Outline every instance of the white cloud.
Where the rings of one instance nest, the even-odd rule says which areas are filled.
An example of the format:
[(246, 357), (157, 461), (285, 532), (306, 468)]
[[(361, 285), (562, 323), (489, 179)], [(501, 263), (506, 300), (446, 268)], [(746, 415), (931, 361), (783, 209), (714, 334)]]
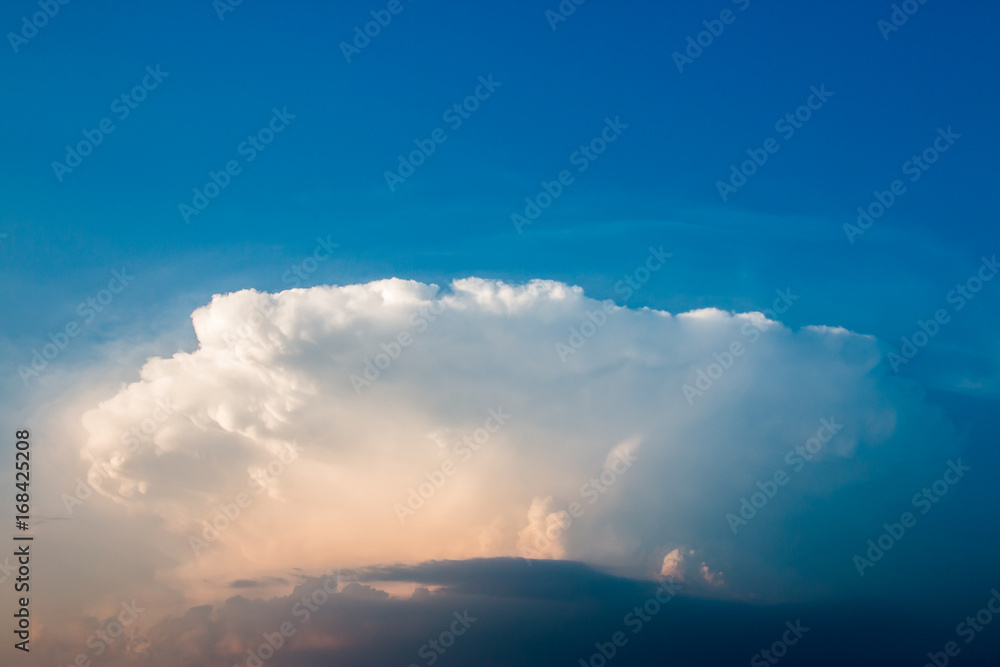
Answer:
[(679, 548), (675, 548), (664, 556), (661, 566), (660, 575), (664, 577), (671, 577), (683, 582), (684, 576), (682, 566), (684, 561), (684, 557)]
[[(783, 454), (815, 433), (819, 419), (832, 417), (844, 424), (807, 483), (793, 480), (760, 523), (797, 513), (797, 499), (820, 498), (889, 464), (875, 455), (862, 471), (835, 463), (883, 447), (897, 454), (918, 440), (942, 446), (948, 434), (922, 404), (882, 376), (875, 339), (822, 325), (794, 332), (758, 313), (730, 314), (712, 308), (678, 315), (652, 310), (613, 309), (606, 322), (563, 364), (554, 346), (601, 304), (584, 296), (580, 288), (540, 279), (520, 286), (469, 277), (445, 289), (398, 279), (339, 287), (323, 286), (266, 295), (250, 290), (215, 297), (192, 315), (199, 349), (147, 361), (139, 379), (85, 414), (84, 460), (117, 461), (101, 491), (133, 515), (161, 520), (171, 544), (182, 545), (171, 576), (191, 580), (267, 576), (291, 567), (320, 568), (515, 554), (533, 532), (573, 519), (543, 551), (544, 557), (578, 559), (652, 577), (682, 566), (663, 559), (662, 544), (684, 544), (697, 551), (704, 581), (719, 583), (717, 568), (727, 572), (727, 585), (737, 585), (753, 557), (729, 537), (724, 517), (754, 485), (784, 465)], [(737, 341), (746, 348), (694, 403), (681, 390)], [(195, 557), (186, 544), (242, 493), (252, 501)], [(598, 495), (585, 490), (618, 456), (639, 451), (639, 462)], [(165, 399), (175, 407), (168, 417), (129, 450), (121, 435), (150, 416)], [(509, 415), (481, 445), (475, 437), (496, 409)], [(416, 493), (419, 507), (402, 524), (395, 509)], [(283, 452), (297, 451), (293, 461), (281, 463)]]
[(659, 573), (660, 577), (671, 579), (682, 582), (696, 582), (696, 590), (704, 586), (719, 587), (725, 583), (722, 572), (713, 571), (704, 561), (698, 563), (695, 550), (689, 550), (685, 553), (679, 548), (674, 548), (663, 557)]

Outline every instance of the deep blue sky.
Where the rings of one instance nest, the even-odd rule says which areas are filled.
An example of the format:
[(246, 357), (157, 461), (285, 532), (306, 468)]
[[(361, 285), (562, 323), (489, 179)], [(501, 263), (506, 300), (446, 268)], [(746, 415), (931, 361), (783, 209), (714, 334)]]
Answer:
[[(28, 42), (0, 60), (4, 86), (2, 213), (5, 311), (33, 313), (6, 323), (15, 349), (67, 321), (76, 303), (105, 285), (110, 268), (126, 264), (139, 276), (116, 310), (94, 328), (140, 319), (148, 323), (183, 294), (182, 313), (214, 293), (251, 286), (279, 290), (284, 270), (311, 252), (317, 235), (332, 235), (342, 253), (314, 274), (314, 282), (350, 282), (394, 275), (438, 282), (469, 274), (517, 279), (544, 277), (580, 284), (594, 297), (614, 297), (611, 284), (641, 260), (650, 242), (674, 251), (674, 265), (632, 301), (674, 311), (706, 306), (743, 310), (767, 307), (774, 289), (789, 286), (803, 298), (785, 318), (790, 324), (836, 324), (894, 341), (942, 304), (947, 289), (974, 272), (980, 256), (1000, 249), (990, 193), (997, 179), (998, 140), (990, 119), (996, 107), (997, 9), (993, 3), (928, 3), (886, 42), (875, 23), (892, 12), (878, 3), (854, 2), (784, 6), (703, 2), (676, 7), (588, 2), (553, 31), (537, 3), (438, 6), (406, 1), (403, 11), (348, 65), (338, 45), (378, 7), (361, 2), (269, 4), (248, 0), (220, 20), (209, 1), (175, 3), (170, 8), (125, 2), (69, 3)], [(620, 116), (630, 127), (523, 236), (516, 235), (509, 215), (568, 164), (571, 152), (598, 134), (606, 116)], [(840, 226), (898, 176), (902, 164), (948, 126), (963, 136), (856, 245), (849, 244)], [(177, 207), (237, 153), (237, 145), (268, 122), (272, 107), (287, 107), (297, 118), (191, 225), (184, 225)], [(774, 122), (804, 102), (811, 86), (824, 84), (835, 95), (725, 204), (714, 187), (734, 163), (775, 133)], [(477, 77), (491, 75), (503, 85), (393, 194), (382, 176), (405, 150), (443, 124), (442, 112), (474, 91)], [(997, 348), (989, 332), (998, 297), (988, 291), (939, 341), (966, 359), (966, 372), (995, 376)], [(50, 164), (107, 116), (117, 127), (81, 165), (59, 183)], [(737, 18), (680, 74), (671, 56), (727, 6)], [(109, 106), (157, 64), (170, 75), (121, 122)], [(14, 31), (33, 4), (6, 4), (0, 24)]]
[[(739, 310), (766, 307), (775, 288), (790, 286), (803, 297), (787, 321), (839, 325), (893, 340), (939, 306), (948, 290), (999, 247), (989, 192), (996, 185), (998, 142), (990, 120), (997, 105), (996, 5), (928, 3), (886, 42), (875, 23), (892, 9), (864, 1), (783, 7), (752, 1), (745, 11), (727, 2), (689, 3), (682, 7), (587, 2), (553, 32), (538, 3), (436, 6), (406, 1), (402, 12), (348, 65), (338, 46), (379, 7), (360, 2), (267, 4), (248, 0), (220, 20), (210, 2), (183, 2), (167, 8), (135, 3), (69, 3), (25, 45), (0, 60), (5, 96), (3, 207), (5, 308), (34, 312), (7, 325), (10, 337), (25, 342), (65, 320), (75, 303), (102, 287), (111, 266), (128, 265), (139, 277), (118, 314), (158, 307), (165, 299), (190, 292), (196, 304), (212, 293), (250, 286), (276, 290), (288, 265), (310, 253), (320, 233), (342, 243), (341, 254), (315, 274), (315, 282), (349, 282), (393, 275), (438, 281), (469, 274), (511, 278), (545, 277), (581, 284), (594, 296), (611, 298), (613, 281), (641, 261), (647, 245), (660, 242), (676, 253), (672, 270), (635, 297), (635, 303), (677, 311), (706, 305)], [(620, 116), (630, 127), (522, 237), (515, 234), (509, 215), (563, 168), (576, 147), (597, 135), (606, 116)], [(938, 127), (952, 126), (963, 137), (852, 247), (840, 227), (899, 175), (902, 163), (931, 143)], [(237, 144), (268, 122), (272, 107), (285, 107), (298, 118), (190, 225), (183, 224), (177, 206), (236, 154)], [(441, 125), (443, 111), (475, 90), (477, 76), (491, 74), (503, 85), (393, 194), (382, 177), (403, 151)], [(835, 95), (725, 204), (714, 187), (733, 163), (774, 135), (774, 122), (806, 100), (810, 86), (824, 84)], [(989, 292), (949, 329), (943, 348), (963, 339), (986, 355), (993, 376), (997, 349), (983, 329), (998, 297)], [(104, 117), (113, 117), (117, 130), (59, 184), (50, 165)], [(728, 6), (737, 19), (681, 74), (670, 55)], [(123, 121), (108, 107), (158, 63), (170, 76)], [(0, 24), (13, 31), (34, 4), (6, 4)]]

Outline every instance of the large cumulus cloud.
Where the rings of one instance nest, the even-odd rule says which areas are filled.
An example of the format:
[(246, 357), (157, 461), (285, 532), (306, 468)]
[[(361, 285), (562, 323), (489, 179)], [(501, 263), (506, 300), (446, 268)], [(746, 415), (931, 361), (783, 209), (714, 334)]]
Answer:
[[(840, 494), (851, 485), (943, 461), (956, 440), (939, 416), (882, 371), (878, 341), (830, 325), (792, 331), (758, 313), (733, 314), (711, 309), (679, 314), (621, 307), (587, 298), (579, 288), (540, 279), (520, 286), (469, 277), (445, 288), (397, 279), (347, 286), (322, 286), (270, 294), (249, 290), (217, 296), (192, 316), (199, 347), (192, 352), (147, 360), (140, 378), (83, 416), (88, 437), (82, 454), (101, 493), (139, 518), (157, 517), (177, 555), (172, 575), (198, 581), (282, 576), (291, 566), (312, 570), (434, 559), (511, 556), (581, 560), (642, 578), (668, 571), (709, 595), (794, 597), (796, 576), (816, 566), (775, 548), (807, 511), (823, 526), (808, 530), (818, 552), (828, 552), (850, 532), (868, 530)], [(823, 419), (841, 425), (760, 514), (734, 535), (725, 517), (786, 463), (785, 454), (816, 436)]]

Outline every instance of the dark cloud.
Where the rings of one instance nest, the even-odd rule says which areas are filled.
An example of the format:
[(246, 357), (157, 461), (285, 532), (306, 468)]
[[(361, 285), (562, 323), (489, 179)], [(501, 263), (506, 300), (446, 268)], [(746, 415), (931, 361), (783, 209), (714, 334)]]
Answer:
[[(606, 665), (747, 665), (756, 654), (784, 638), (798, 639), (781, 659), (781, 665), (923, 665), (928, 651), (941, 651), (948, 640), (960, 642), (962, 666), (987, 665), (1000, 648), (1000, 617), (996, 628), (985, 627), (970, 645), (955, 635), (955, 624), (985, 604), (990, 586), (961, 613), (939, 607), (933, 599), (923, 608), (895, 608), (859, 599), (834, 603), (764, 606), (687, 597), (685, 589), (671, 599), (662, 583), (624, 579), (575, 562), (490, 559), (430, 562), (414, 566), (386, 566), (339, 574), (357, 579), (328, 596), (323, 587), (334, 589), (330, 576), (312, 577), (287, 596), (264, 600), (235, 596), (216, 608), (202, 606), (156, 624), (136, 646), (144, 646), (141, 652), (113, 657), (111, 664), (153, 667), (194, 664), (204, 667), (246, 665), (252, 651), (267, 658), (260, 663), (270, 666), (313, 667), (332, 665), (448, 665), (509, 666), (605, 664), (591, 657), (602, 648), (610, 654), (614, 633), (626, 640)], [(375, 582), (408, 582), (421, 585), (409, 598), (393, 597), (375, 587)], [(295, 631), (288, 640), (277, 640), (282, 624)], [(274, 652), (265, 647), (265, 634), (283, 645)], [(789, 629), (799, 627), (800, 639)], [(444, 651), (435, 652), (431, 639)]]

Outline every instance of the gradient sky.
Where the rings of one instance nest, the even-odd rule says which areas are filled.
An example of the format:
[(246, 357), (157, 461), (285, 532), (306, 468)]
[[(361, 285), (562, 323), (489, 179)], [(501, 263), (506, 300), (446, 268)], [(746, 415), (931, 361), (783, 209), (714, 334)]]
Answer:
[[(148, 609), (119, 664), (234, 664), (247, 629), (262, 618), (282, 620), (281, 601), (330, 569), (349, 570), (356, 589), (307, 640), (269, 663), (316, 665), (345, 651), (346, 664), (425, 664), (410, 638), (377, 649), (336, 624), (355, 596), (370, 596), (372, 624), (390, 635), (429, 608), (460, 607), (472, 596), (512, 625), (444, 657), (439, 664), (577, 664), (620, 625), (617, 602), (639, 596), (669, 572), (687, 581), (684, 601), (720, 624), (715, 639), (733, 651), (710, 656), (689, 644), (675, 656), (686, 665), (752, 658), (795, 612), (828, 620), (809, 653), (789, 650), (788, 665), (861, 658), (822, 651), (846, 627), (880, 664), (923, 664), (998, 587), (996, 498), (1000, 280), (966, 297), (957, 288), (986, 275), (1000, 247), (995, 200), (1000, 10), (995, 3), (929, 0), (891, 32), (893, 4), (853, 1), (782, 6), (750, 0), (682, 4), (585, 2), (552, 27), (559, 3), (442, 4), (398, 0), (402, 10), (348, 62), (341, 45), (390, 3), (244, 2), (220, 14), (224, 0), (168, 4), (70, 1), (27, 39), (16, 38), (39, 4), (17, 0), (0, 9), (4, 34), (0, 199), (2, 422), (33, 431), (40, 612), (35, 659), (68, 664), (120, 601), (146, 595)], [(644, 462), (558, 545), (536, 554), (563, 584), (519, 603), (490, 581), (518, 585), (518, 550), (529, 532), (568, 507), (581, 483), (619, 452), (636, 450)], [(483, 465), (457, 477), (453, 496), (404, 531), (388, 508), (444, 456), (433, 445), (474, 431), (500, 400), (517, 414)], [(267, 490), (272, 502), (213, 555), (193, 557), (183, 538), (214, 504), (231, 498), (286, 443), (294, 440), (310, 463)], [(156, 431), (156, 458), (130, 458), (114, 488), (69, 517), (61, 497), (169, 394), (177, 407)], [(832, 411), (846, 422), (820, 463), (795, 474), (772, 510), (734, 536), (723, 517), (781, 467), (785, 451), (806, 440)], [(850, 560), (958, 457), (973, 469), (876, 568), (859, 577)], [(445, 312), (368, 393), (353, 391), (349, 378), (428, 306)], [(682, 391), (734, 340), (750, 348), (708, 393), (689, 402)], [(610, 323), (564, 364), (553, 349), (604, 302)], [(439, 127), (447, 137), (405, 181), (389, 188), (385, 175)], [(533, 223), (518, 230), (511, 220), (565, 169), (573, 179)], [(204, 210), (186, 222), (180, 209), (232, 160), (240, 170)], [(771, 139), (780, 147), (725, 201), (717, 184)], [(905, 190), (862, 235), (844, 233), (850, 224), (898, 179)], [(53, 167), (104, 120), (115, 127), (70, 173)], [(676, 55), (725, 10), (732, 21), (679, 72)], [(73, 322), (80, 331), (37, 375), (27, 371), (36, 352)], [(879, 639), (855, 609), (886, 608), (886, 637), (919, 623), (917, 639)], [(939, 329), (907, 364), (891, 363), (917, 331), (942, 310)], [(792, 133), (775, 124), (821, 89), (832, 94)], [(640, 288), (625, 291), (620, 282), (646, 264), (652, 248), (671, 254)], [(447, 112), (486, 81), (497, 85), (456, 128)], [(243, 142), (271, 123), (277, 109), (285, 125), (251, 161)], [(580, 172), (580, 149), (611, 125), (620, 134)], [(961, 658), (966, 665), (999, 646), (1000, 627), (990, 626)], [(232, 335), (263, 302), (277, 313), (234, 345)], [(219, 626), (189, 647), (178, 639), (200, 614)], [(579, 621), (579, 632), (559, 636), (516, 621), (517, 611), (554, 627)], [(616, 664), (642, 664), (661, 648), (653, 643), (616, 656)], [(947, 149), (915, 179), (913, 160), (936, 142)], [(145, 80), (150, 89), (131, 109), (117, 101)], [(669, 645), (690, 632), (677, 625), (661, 639)], [(14, 595), (7, 581), (0, 606), (6, 618)], [(432, 576), (420, 568), (437, 561), (452, 563)], [(0, 462), (6, 480), (12, 475), (12, 454)]]

